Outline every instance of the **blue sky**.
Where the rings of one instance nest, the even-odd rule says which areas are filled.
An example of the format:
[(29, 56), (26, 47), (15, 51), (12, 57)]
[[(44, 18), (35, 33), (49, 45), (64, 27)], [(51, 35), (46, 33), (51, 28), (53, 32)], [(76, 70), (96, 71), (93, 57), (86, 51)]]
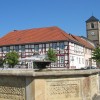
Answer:
[(21, 30), (35, 28), (46, 27), (53, 26), (57, 26), (63, 30), (69, 33), (71, 33), (75, 35), (81, 35), (85, 36), (86, 34), (86, 28), (85, 21), (93, 14), (96, 18), (100, 19), (100, 0), (0, 0), (0, 37), (4, 36), (4, 35), (13, 30)]

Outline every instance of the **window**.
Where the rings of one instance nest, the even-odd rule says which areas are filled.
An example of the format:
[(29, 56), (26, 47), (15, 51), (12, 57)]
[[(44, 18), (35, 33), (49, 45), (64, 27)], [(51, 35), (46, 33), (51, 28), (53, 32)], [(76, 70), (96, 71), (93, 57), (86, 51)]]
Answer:
[(3, 52), (6, 51), (6, 47), (3, 47)]
[(61, 56), (60, 59), (60, 63), (64, 63), (64, 56)]
[(46, 48), (46, 44), (45, 43), (43, 47), (44, 47), (45, 50)]
[(72, 55), (71, 60), (72, 61), (74, 61), (74, 57)]
[(17, 51), (19, 51), (19, 46), (15, 46), (15, 51), (19, 52)]
[(11, 52), (12, 50), (13, 52), (14, 47), (15, 46), (11, 46), (9, 47)]
[(39, 45), (34, 45), (34, 47), (35, 51), (39, 51)]
[(56, 49), (57, 47), (57, 43), (53, 43), (52, 46), (53, 49)]
[(0, 48), (0, 52), (2, 52), (2, 48)]
[(6, 51), (9, 52), (10, 51), (10, 47), (6, 47)]
[(64, 42), (61, 42), (59, 45), (60, 50), (61, 49), (64, 49)]
[(94, 24), (92, 22), (91, 24), (91, 28), (94, 28)]
[(25, 46), (23, 44), (21, 47), (21, 51), (25, 51)]
[(28, 45), (28, 48), (32, 48), (32, 46), (30, 45)]
[(74, 46), (74, 52), (78, 51), (77, 50), (75, 43)]

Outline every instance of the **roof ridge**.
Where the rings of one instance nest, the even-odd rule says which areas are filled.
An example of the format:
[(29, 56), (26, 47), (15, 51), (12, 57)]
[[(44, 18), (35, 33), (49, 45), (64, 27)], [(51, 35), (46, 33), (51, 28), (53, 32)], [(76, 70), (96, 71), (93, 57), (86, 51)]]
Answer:
[[(69, 34), (62, 30), (59, 27), (55, 27), (61, 31), (60, 33), (61, 33), (62, 35), (65, 36), (66, 38), (69, 39), (69, 37), (66, 36), (67, 35)], [(65, 35), (65, 34), (67, 34)]]
[(0, 38), (2, 38), (6, 36), (10, 33), (18, 32), (23, 31), (27, 31), (35, 29), (41, 29), (45, 28), (43, 29), (48, 28), (55, 28), (53, 27), (59, 28), (56, 26), (49, 26), (51, 27), (47, 27), (35, 28), (26, 29), (18, 30), (14, 31), (16, 30), (13, 30), (9, 32), (5, 35), (1, 37)]
[[(61, 32), (62, 34), (63, 35), (68, 39), (70, 40), (69, 35), (68, 33), (64, 31), (57, 27)], [(66, 36), (67, 35), (69, 36)]]
[[(30, 30), (37, 29), (50, 28), (56, 27), (59, 28), (56, 26), (47, 26), (49, 27), (45, 27), (37, 28), (39, 27), (33, 28), (26, 29), (18, 30), (12, 30), (11, 32), (24, 31), (28, 30), (26, 31)], [(9, 33), (10, 33), (10, 32), (9, 31)]]

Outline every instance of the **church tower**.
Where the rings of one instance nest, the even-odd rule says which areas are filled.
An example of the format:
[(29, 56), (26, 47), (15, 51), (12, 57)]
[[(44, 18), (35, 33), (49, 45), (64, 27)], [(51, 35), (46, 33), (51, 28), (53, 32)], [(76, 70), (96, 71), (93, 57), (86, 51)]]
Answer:
[(91, 16), (86, 22), (86, 26), (87, 38), (92, 41), (98, 46), (100, 46), (100, 24), (99, 19), (98, 19), (93, 16)]

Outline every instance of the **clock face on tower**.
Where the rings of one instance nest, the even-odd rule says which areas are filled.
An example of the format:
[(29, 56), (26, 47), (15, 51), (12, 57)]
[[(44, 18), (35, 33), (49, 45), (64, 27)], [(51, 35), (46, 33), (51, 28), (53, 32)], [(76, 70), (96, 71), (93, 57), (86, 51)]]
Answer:
[(91, 32), (91, 35), (95, 35), (94, 32)]

